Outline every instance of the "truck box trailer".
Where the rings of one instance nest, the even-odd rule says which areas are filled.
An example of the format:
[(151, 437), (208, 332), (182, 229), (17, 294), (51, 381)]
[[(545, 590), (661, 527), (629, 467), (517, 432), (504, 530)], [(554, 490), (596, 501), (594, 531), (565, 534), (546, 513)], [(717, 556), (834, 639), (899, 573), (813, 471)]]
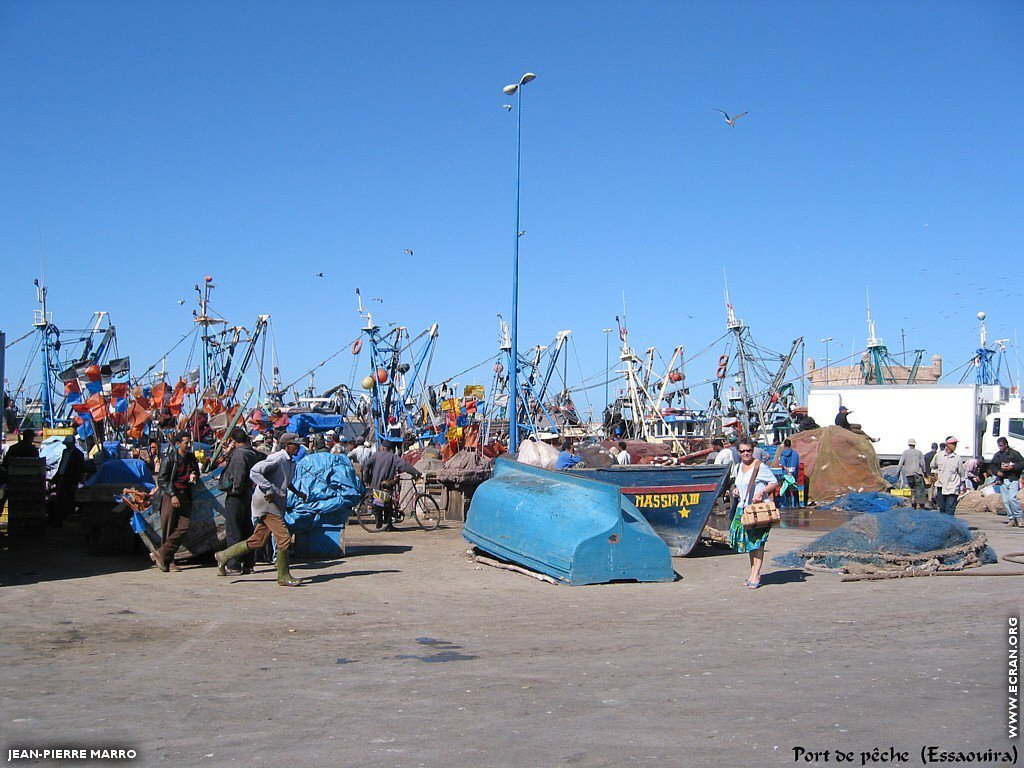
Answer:
[(908, 439), (915, 438), (919, 449), (926, 453), (932, 442), (941, 442), (951, 434), (959, 439), (958, 453), (965, 457), (974, 456), (981, 447), (980, 440), (985, 429), (985, 417), (996, 408), (986, 388), (972, 384), (957, 385), (876, 385), (817, 387), (810, 389), (807, 412), (822, 426), (832, 425), (841, 404), (851, 410), (850, 422), (860, 424), (864, 432), (879, 440), (873, 445), (880, 460), (886, 463), (896, 461), (907, 447)]

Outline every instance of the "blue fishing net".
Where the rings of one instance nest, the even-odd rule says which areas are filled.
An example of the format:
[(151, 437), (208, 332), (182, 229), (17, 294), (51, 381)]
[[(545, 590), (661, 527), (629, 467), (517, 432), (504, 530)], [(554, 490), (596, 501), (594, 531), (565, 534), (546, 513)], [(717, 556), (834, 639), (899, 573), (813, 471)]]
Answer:
[(893, 507), (907, 506), (907, 500), (882, 492), (852, 492), (841, 496), (831, 503), (824, 505), (819, 505), (817, 509), (832, 509), (861, 514), (876, 514), (890, 511)]
[(892, 485), (897, 486), (900, 481), (900, 474), (898, 469), (895, 465), (883, 467), (881, 469), (881, 473), (884, 479)]
[(866, 572), (882, 570), (954, 570), (996, 562), (996, 554), (987, 544), (984, 534), (973, 536), (966, 523), (951, 516), (927, 510), (895, 509), (885, 512), (858, 516), (803, 548), (774, 559), (777, 565), (788, 567), (811, 567), (848, 572)]

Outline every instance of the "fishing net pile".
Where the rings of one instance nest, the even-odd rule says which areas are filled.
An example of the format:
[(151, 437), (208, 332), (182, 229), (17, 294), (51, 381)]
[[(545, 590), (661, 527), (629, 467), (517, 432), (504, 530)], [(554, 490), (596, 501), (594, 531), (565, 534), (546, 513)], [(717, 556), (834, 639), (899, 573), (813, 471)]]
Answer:
[(966, 523), (951, 516), (929, 511), (898, 508), (884, 513), (861, 515), (819, 538), (805, 547), (775, 559), (777, 565), (852, 574), (889, 573), (914, 574), (941, 571), (956, 571), (996, 562), (996, 557), (983, 532), (972, 535)]
[(961, 513), (976, 512), (988, 512), (993, 514), (1006, 515), (1005, 506), (999, 493), (993, 492), (986, 493), (982, 490), (972, 490), (962, 495), (959, 499), (957, 505), (957, 512)]
[(493, 470), (493, 460), (486, 457), (474, 450), (464, 449), (445, 462), (443, 468), (435, 474), (437, 481), (448, 487), (464, 491), (474, 489), (490, 477)]
[(878, 492), (854, 492), (840, 496), (831, 503), (819, 506), (818, 509), (831, 509), (858, 514), (876, 514), (889, 511), (894, 508), (907, 506), (907, 500), (888, 493)]
[(588, 468), (605, 468), (610, 467), (616, 464), (616, 458), (605, 445), (598, 443), (589, 443), (577, 447), (576, 453), (581, 459), (581, 466)]
[(889, 484), (882, 476), (878, 459), (870, 440), (840, 427), (830, 426), (820, 429), (797, 433), (791, 436), (792, 446), (799, 454), (809, 486), (809, 500), (819, 503), (831, 502), (847, 493), (878, 492), (888, 491)]

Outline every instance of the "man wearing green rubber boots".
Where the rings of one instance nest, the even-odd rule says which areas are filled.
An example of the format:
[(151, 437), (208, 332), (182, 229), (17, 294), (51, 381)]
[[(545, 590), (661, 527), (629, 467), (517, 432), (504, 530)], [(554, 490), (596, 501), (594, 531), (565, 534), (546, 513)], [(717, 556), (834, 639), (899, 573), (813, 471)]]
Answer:
[(254, 465), (250, 471), (250, 477), (255, 487), (252, 503), (253, 516), (258, 518), (253, 534), (246, 540), (215, 554), (218, 576), (226, 576), (226, 566), (232, 558), (246, 555), (250, 551), (263, 547), (272, 534), (276, 547), (277, 583), (281, 586), (299, 586), (303, 581), (292, 577), (289, 570), (289, 551), (291, 537), (283, 518), (286, 508), (287, 494), (290, 490), (305, 501), (306, 495), (291, 486), (296, 466), (294, 458), (300, 447), (299, 437), (296, 433), (286, 432), (281, 437), (279, 443), (280, 449)]

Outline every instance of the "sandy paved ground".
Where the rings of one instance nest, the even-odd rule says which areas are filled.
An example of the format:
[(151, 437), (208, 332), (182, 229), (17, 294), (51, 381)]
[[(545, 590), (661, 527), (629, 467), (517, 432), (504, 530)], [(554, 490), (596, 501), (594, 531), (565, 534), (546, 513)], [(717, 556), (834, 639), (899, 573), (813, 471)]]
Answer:
[[(20, 546), (0, 554), (0, 731), (4, 747), (125, 746), (138, 750), (136, 765), (451, 766), (754, 766), (835, 764), (835, 759), (794, 762), (793, 746), (856, 752), (892, 747), (913, 754), (909, 765), (920, 765), (919, 748), (929, 744), (962, 750), (1006, 747), (1006, 617), (1021, 612), (1024, 579), (956, 577), (844, 584), (835, 576), (766, 568), (765, 588), (742, 589), (746, 558), (713, 550), (674, 562), (681, 579), (672, 584), (559, 587), (469, 561), (458, 528), (371, 535), (352, 527), (345, 560), (297, 566), (313, 583), (298, 589), (277, 588), (270, 569), (246, 578), (218, 579), (209, 565), (165, 575), (137, 560), (86, 556), (67, 531), (50, 538), (64, 547)], [(1024, 550), (1024, 529), (1010, 530), (990, 515), (966, 518), (987, 532), (998, 553)], [(780, 529), (772, 533), (769, 556), (791, 550), (818, 535), (800, 529)], [(1017, 569), (1005, 562), (986, 570)]]

